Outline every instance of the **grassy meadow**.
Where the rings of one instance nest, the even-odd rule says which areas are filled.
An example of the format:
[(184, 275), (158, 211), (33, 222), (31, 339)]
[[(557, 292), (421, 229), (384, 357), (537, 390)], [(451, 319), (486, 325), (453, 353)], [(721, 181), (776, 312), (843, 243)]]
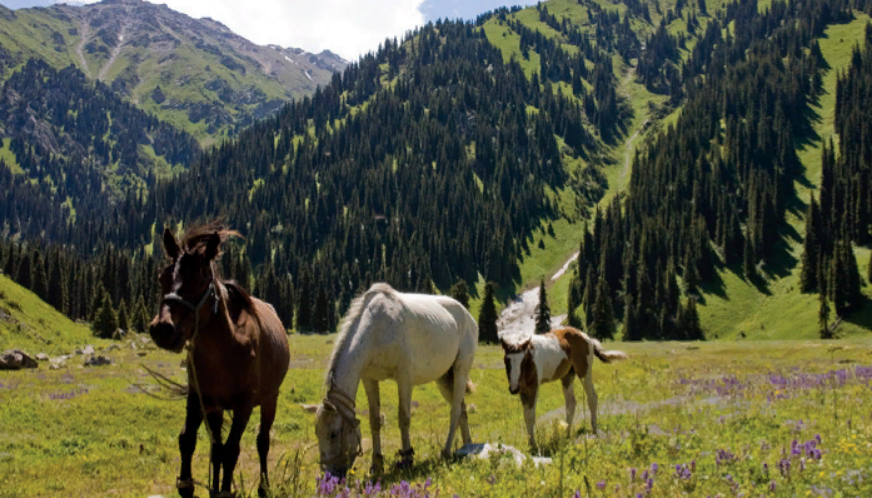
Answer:
[[(608, 344), (630, 354), (629, 362), (607, 365), (597, 362), (593, 374), (599, 398), (600, 435), (592, 435), (580, 386), (576, 423), (569, 439), (561, 427), (563, 399), (557, 384), (542, 386), (537, 431), (542, 454), (554, 458), (553, 465), (515, 467), (509, 459), (443, 461), (438, 455), (446, 433), (449, 411), (434, 384), (416, 388), (413, 395), (412, 438), (417, 463), (411, 471), (387, 473), (380, 482), (384, 490), (404, 482), (421, 487), (430, 479), (429, 491), (444, 496), (568, 496), (656, 496), (872, 496), (872, 367), (872, 351), (867, 340), (834, 341)], [(173, 496), (179, 460), (176, 438), (183, 422), (183, 401), (162, 401), (141, 393), (155, 384), (142, 364), (182, 381), (181, 356), (160, 351), (139, 339), (136, 351), (127, 342), (108, 354), (117, 364), (101, 368), (81, 368), (81, 360), (71, 359), (66, 369), (50, 371), (43, 364), (39, 370), (0, 373), (0, 497), (49, 496)], [(321, 400), (323, 371), (335, 336), (291, 336), (292, 367), (282, 389), (270, 460), (274, 496), (312, 496), (317, 494), (318, 456), (312, 416), (299, 406)], [(478, 388), (466, 401), (471, 405), (470, 423), (474, 441), (509, 444), (529, 453), (519, 399), (509, 394), (499, 347), (481, 346), (471, 375)], [(243, 449), (235, 481), (241, 496), (256, 495), (258, 466), (255, 445), (257, 410), (243, 438)], [(387, 422), (382, 434), (385, 454), (391, 464), (399, 447), (396, 392), (392, 385), (382, 386), (382, 407)], [(348, 481), (365, 480), (371, 458), (367, 417), (361, 415), (365, 453)], [(195, 463), (195, 479), (203, 483), (207, 477), (208, 436), (201, 428)], [(357, 395), (358, 409), (367, 407), (362, 388)], [(335, 497), (343, 487), (338, 485), (329, 494)]]

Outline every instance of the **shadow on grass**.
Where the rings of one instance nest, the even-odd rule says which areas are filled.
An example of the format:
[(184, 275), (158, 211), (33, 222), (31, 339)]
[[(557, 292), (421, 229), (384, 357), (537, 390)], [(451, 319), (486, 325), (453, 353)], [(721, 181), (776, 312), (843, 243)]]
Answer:
[(845, 321), (862, 328), (872, 331), (872, 301), (865, 294), (863, 297), (863, 301), (859, 304), (858, 309), (845, 318)]

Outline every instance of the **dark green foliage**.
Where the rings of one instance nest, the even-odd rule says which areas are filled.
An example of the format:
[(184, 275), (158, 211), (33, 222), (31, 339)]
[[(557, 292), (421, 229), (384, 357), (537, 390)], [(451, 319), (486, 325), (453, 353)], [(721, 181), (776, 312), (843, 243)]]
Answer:
[(870, 253), (870, 256), (869, 261), (867, 267), (867, 276), (866, 274), (867, 281), (871, 286), (872, 284), (872, 253)]
[(551, 316), (550, 307), (548, 304), (544, 279), (540, 281), (539, 296), (539, 301), (535, 310), (535, 316), (536, 320), (535, 331), (536, 334), (543, 334), (551, 331)]
[(118, 328), (116, 314), (111, 302), (111, 298), (108, 293), (104, 289), (100, 304), (92, 323), (92, 331), (98, 337), (106, 339), (111, 338), (114, 333)]
[(498, 316), (496, 311), (495, 294), (497, 286), (492, 282), (488, 282), (485, 287), (485, 293), (478, 319), (479, 335), (479, 342), (483, 342), (489, 344), (495, 344), (499, 342), (497, 323)]
[(330, 332), (333, 320), (330, 316), (332, 312), (329, 301), (327, 297), (326, 291), (323, 285), (319, 285), (317, 297), (315, 303), (313, 328), (315, 332), (324, 334)]
[(704, 340), (705, 336), (701, 324), (696, 305), (696, 300), (693, 298), (688, 298), (685, 307), (680, 311), (678, 322), (678, 330), (685, 340)]
[(55, 251), (50, 266), (48, 284), (48, 297), (47, 302), (57, 310), (69, 316), (71, 313), (68, 292), (68, 278), (65, 274), (65, 270), (61, 261), (59, 251)]
[(149, 324), (152, 318), (145, 306), (144, 301), (140, 298), (136, 306), (132, 317), (131, 328), (138, 333), (144, 333), (148, 331)]
[(820, 305), (819, 316), (820, 335), (821, 339), (833, 339), (833, 334), (829, 324), (830, 312), (826, 297), (822, 292), (819, 296)]
[(807, 293), (818, 288), (818, 261), (820, 257), (820, 238), (818, 232), (818, 226), (820, 222), (820, 216), (815, 198), (813, 196), (806, 214), (804, 249), (801, 261), (801, 267), (800, 288), (801, 292)]
[(17, 267), (17, 275), (14, 280), (26, 289), (32, 289), (33, 285), (32, 280), (32, 272), (31, 257), (30, 253), (24, 253)]
[(297, 319), (296, 330), (300, 332), (308, 332), (312, 330), (314, 325), (312, 320), (312, 294), (313, 292), (308, 273), (303, 273), (300, 282), (297, 293), (298, 302), (296, 316)]
[(451, 297), (456, 300), (460, 303), (467, 309), (469, 309), (469, 298), (468, 287), (465, 280), (460, 279), (451, 287), (450, 292)]
[(38, 250), (33, 253), (32, 266), (31, 283), (33, 292), (42, 300), (47, 301), (49, 292), (48, 285), (48, 279), (44, 260)]
[(614, 314), (611, 296), (611, 291), (604, 277), (601, 277), (597, 286), (596, 299), (594, 303), (593, 318), (593, 322), (591, 326), (591, 331), (593, 336), (600, 340), (613, 339), (615, 330)]
[(117, 328), (126, 331), (124, 332), (130, 331), (131, 327), (130, 328), (131, 323), (126, 302), (122, 299), (118, 307), (116, 315), (117, 317)]

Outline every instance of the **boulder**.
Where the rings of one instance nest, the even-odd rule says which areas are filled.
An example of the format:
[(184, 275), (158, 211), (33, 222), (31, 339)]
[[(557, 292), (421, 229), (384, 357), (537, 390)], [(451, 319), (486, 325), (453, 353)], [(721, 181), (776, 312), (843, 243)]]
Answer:
[(83, 353), (81, 354), (88, 355), (92, 355), (95, 353), (95, 349), (92, 345), (88, 345), (83, 349)]
[(102, 355), (97, 355), (89, 358), (85, 361), (84, 366), (89, 366), (93, 367), (110, 365), (114, 364), (112, 360)]
[(35, 357), (37, 361), (42, 362), (49, 361), (49, 357), (47, 354), (43, 353), (39, 353)]
[(50, 370), (58, 370), (66, 367), (66, 365), (64, 361), (60, 361), (56, 362), (52, 362), (49, 367)]
[(0, 370), (10, 370), (33, 369), (38, 368), (37, 360), (22, 351), (17, 349), (5, 350), (0, 357)]
[[(484, 460), (489, 460), (494, 452), (499, 453), (501, 458), (507, 458), (512, 460), (517, 466), (521, 466), (528, 457), (515, 447), (500, 444), (494, 445), (488, 443), (475, 443), (465, 445), (455, 453), (459, 456), (469, 456)], [(535, 466), (551, 464), (552, 458), (532, 457), (532, 460)]]

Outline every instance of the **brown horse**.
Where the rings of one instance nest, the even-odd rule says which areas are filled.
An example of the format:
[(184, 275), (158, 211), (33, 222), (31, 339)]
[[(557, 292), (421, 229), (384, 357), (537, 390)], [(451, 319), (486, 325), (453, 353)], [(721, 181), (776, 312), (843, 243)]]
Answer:
[[(214, 223), (188, 231), (181, 246), (171, 231), (165, 230), (163, 238), (164, 249), (172, 263), (163, 270), (159, 278), (164, 296), (157, 315), (150, 325), (150, 335), (159, 347), (180, 353), (187, 344), (189, 385), (185, 425), (179, 436), (181, 468), (177, 483), (179, 494), (185, 498), (194, 496), (191, 463), (197, 440), (197, 432), (205, 415), (212, 444), (211, 461), (213, 472), (212, 492), (217, 494), (221, 467), (224, 471), (219, 496), (230, 496), (234, 469), (240, 452), (240, 440), (254, 407), (261, 406), (261, 423), (256, 442), (260, 461), (261, 475), (259, 494), (263, 496), (268, 488), (267, 463), (270, 430), (275, 417), (279, 390), (289, 366), (289, 348), (285, 329), (271, 305), (252, 297), (237, 283), (221, 280), (217, 275), (215, 263), (222, 241), (239, 234)], [(224, 409), (233, 411), (232, 426), (226, 441), (222, 445), (221, 436)]]

